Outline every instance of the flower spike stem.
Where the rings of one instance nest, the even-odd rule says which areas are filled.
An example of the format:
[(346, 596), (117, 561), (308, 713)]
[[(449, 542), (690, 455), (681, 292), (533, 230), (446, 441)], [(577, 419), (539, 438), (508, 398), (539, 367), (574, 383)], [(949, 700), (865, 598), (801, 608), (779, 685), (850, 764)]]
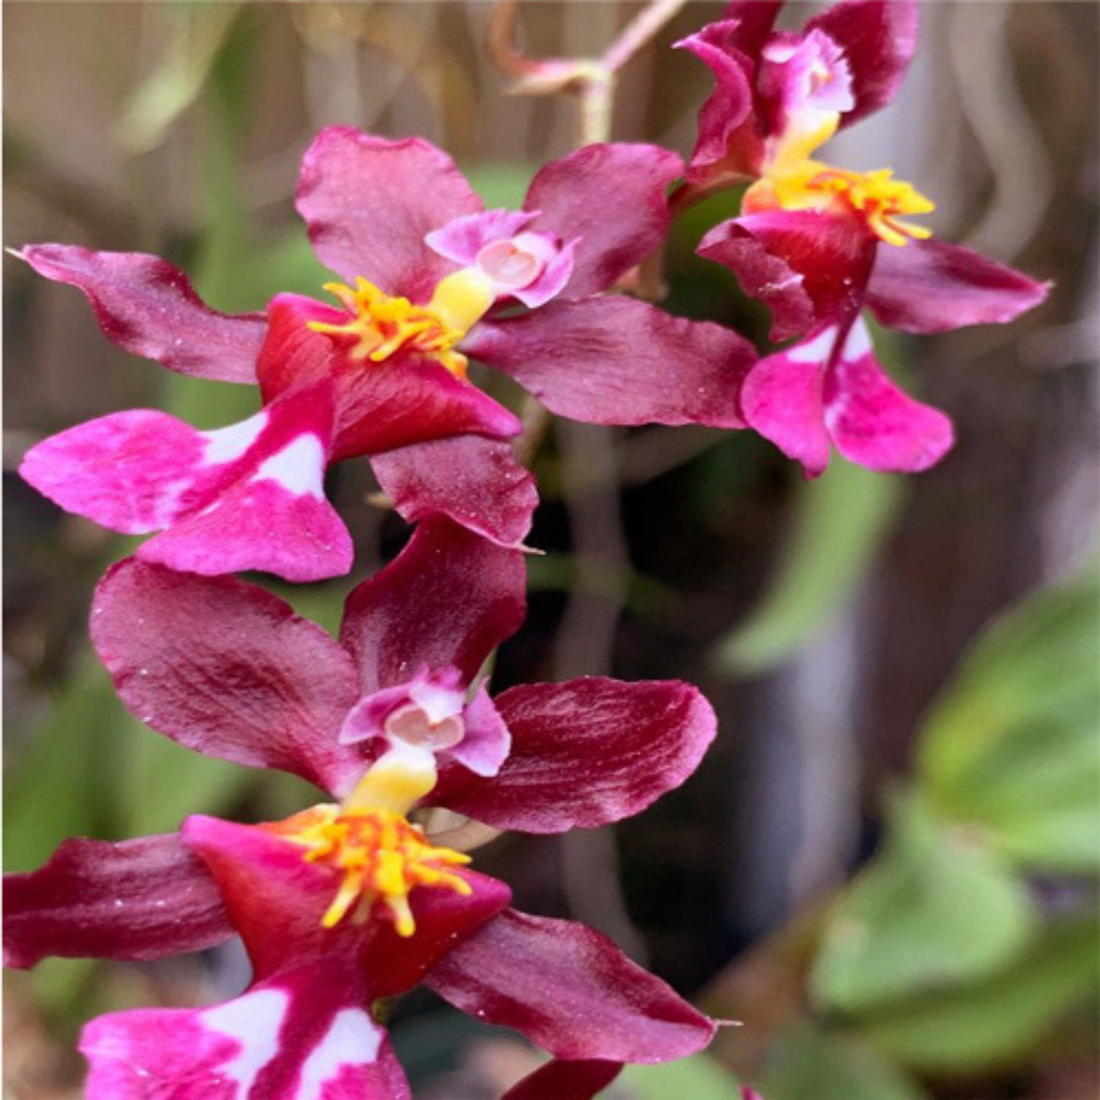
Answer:
[[(612, 134), (616, 72), (654, 37), (659, 31), (685, 4), (687, 0), (654, 0), (634, 18), (598, 59), (528, 58), (515, 44), (519, 0), (498, 0), (491, 15), (488, 34), (488, 53), (502, 74), (515, 78), (509, 93), (519, 95), (548, 95), (572, 92), (578, 95), (580, 103), (577, 143), (581, 146), (608, 142)], [(541, 447), (552, 419), (551, 413), (536, 399), (527, 397), (522, 410), (523, 431), (515, 446), (517, 461), (528, 467)], [(660, 282), (651, 278), (642, 285), (642, 296), (654, 300), (662, 295), (654, 289)]]
[(665, 24), (671, 20), (686, 5), (686, 0), (654, 0), (635, 17), (603, 55), (602, 61), (604, 66), (612, 72), (616, 71), (653, 38)]

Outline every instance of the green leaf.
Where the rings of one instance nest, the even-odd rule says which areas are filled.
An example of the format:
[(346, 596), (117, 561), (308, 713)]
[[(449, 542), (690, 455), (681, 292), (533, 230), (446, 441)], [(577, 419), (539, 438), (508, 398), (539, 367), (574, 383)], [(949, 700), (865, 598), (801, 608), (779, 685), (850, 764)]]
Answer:
[(969, 1071), (1026, 1060), (1046, 1040), (1067, 1012), (1097, 996), (1100, 985), (1097, 951), (1100, 929), (1095, 916), (1062, 922), (1048, 928), (1041, 940), (1009, 966), (986, 979), (947, 993), (917, 998), (876, 1014), (864, 1024), (864, 1033), (882, 1049), (911, 1067), (929, 1071)]
[(714, 1059), (704, 1053), (674, 1062), (650, 1066), (628, 1065), (616, 1081), (624, 1085), (635, 1100), (667, 1100), (671, 1097), (680, 1097), (686, 1100), (731, 1100), (739, 1086), (735, 1078)]
[(4, 809), (4, 861), (7, 871), (26, 871), (41, 865), (64, 839), (73, 835), (107, 835), (111, 827), (110, 815), (113, 750), (110, 743), (120, 708), (109, 679), (90, 654), (75, 670), (66, 688), (58, 695), (52, 712), (35, 731), (26, 757), (12, 775)]
[(170, 126), (196, 99), (202, 91), (213, 63), (232, 27), (241, 4), (224, 2), (180, 5), (166, 9), (174, 19), (173, 33), (164, 56), (150, 77), (136, 89), (118, 126), (118, 138), (131, 154), (145, 152), (162, 143)]
[(770, 1049), (760, 1084), (760, 1093), (769, 1100), (928, 1100), (927, 1094), (902, 1071), (869, 1047), (849, 1037), (817, 1030), (806, 1024), (800, 1024), (780, 1038)]
[(819, 631), (866, 571), (903, 499), (902, 480), (866, 470), (835, 458), (825, 476), (799, 486), (793, 528), (769, 590), (755, 612), (719, 644), (718, 663), (732, 674), (745, 675), (761, 673), (786, 661)]
[(926, 720), (920, 744), (919, 773), (934, 803), (944, 812), (982, 827), (999, 850), (1032, 866), (1059, 871), (1096, 873), (1100, 868), (1100, 740), (1097, 736), (1097, 717), (1100, 713), (1100, 614), (1100, 587), (1093, 575), (1033, 596), (986, 631)]
[(504, 208), (518, 210), (522, 207), (528, 186), (535, 172), (533, 167), (525, 164), (508, 162), (490, 163), (477, 161), (462, 165), (463, 172), (473, 188), (482, 199), (487, 209)]
[(812, 975), (812, 991), (822, 1006), (863, 1014), (893, 1000), (982, 978), (1004, 966), (1026, 946), (1035, 925), (1035, 915), (1025, 886), (1013, 876), (1004, 859), (974, 835), (936, 819), (914, 796), (897, 802), (884, 850), (853, 882), (830, 915)]
[(115, 806), (121, 822), (120, 834), (127, 836), (176, 831), (187, 815), (195, 813), (224, 814), (255, 784), (259, 772), (184, 748), (124, 714), (114, 741), (114, 748), (123, 764), (115, 795)]

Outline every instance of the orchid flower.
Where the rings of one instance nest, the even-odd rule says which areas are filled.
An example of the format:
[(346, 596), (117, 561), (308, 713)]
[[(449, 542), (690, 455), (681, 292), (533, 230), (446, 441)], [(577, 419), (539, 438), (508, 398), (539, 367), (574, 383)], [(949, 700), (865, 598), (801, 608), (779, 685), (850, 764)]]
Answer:
[(883, 325), (913, 333), (936, 333), (972, 324), (1008, 322), (1043, 299), (1048, 287), (962, 247), (930, 239), (930, 230), (907, 219), (933, 211), (935, 204), (886, 169), (863, 173), (836, 168), (812, 158), (816, 149), (839, 130), (890, 103), (916, 47), (917, 8), (914, 0), (844, 0), (809, 21), (801, 34), (773, 29), (781, 2), (730, 3), (723, 19), (680, 43), (711, 67), (718, 85), (700, 112), (699, 133), (686, 178), (685, 194), (702, 194), (751, 179), (740, 216), (714, 227), (699, 244), (698, 253), (733, 269), (746, 293), (763, 300), (773, 312), (772, 340), (800, 337), (797, 343), (758, 361), (740, 391), (744, 420), (815, 476), (825, 470), (832, 445), (849, 460), (879, 471), (918, 471), (938, 462), (954, 442), (951, 422), (944, 414), (912, 399), (895, 387), (875, 359), (871, 337), (859, 314), (865, 306)]
[(92, 614), (92, 638), (127, 706), (154, 729), (191, 749), (249, 766), (278, 768), (309, 779), (336, 797), (279, 822), (245, 826), (198, 815), (187, 818), (180, 833), (115, 843), (70, 839), (42, 869), (5, 879), (5, 953), (10, 966), (31, 966), (47, 954), (143, 961), (207, 947), (239, 931), (254, 963), (254, 983), (236, 1000), (205, 1010), (139, 1010), (106, 1016), (87, 1025), (81, 1047), (92, 1063), (90, 1097), (126, 1096), (150, 1077), (178, 1090), (172, 1095), (247, 1098), (334, 1095), (401, 1098), (409, 1093), (370, 1003), (424, 982), (465, 1011), (521, 1030), (556, 1059), (517, 1090), (515, 1097), (589, 1097), (615, 1075), (620, 1064), (679, 1058), (707, 1044), (715, 1026), (588, 928), (511, 911), (505, 885), (465, 868), (469, 856), (438, 845), (407, 817), (415, 809), (438, 804), (498, 828), (546, 834), (602, 825), (638, 812), (691, 774), (715, 733), (714, 713), (696, 689), (679, 682), (624, 683), (600, 677), (513, 688), (491, 700), (475, 676), (489, 653), (517, 628), (525, 610), (523, 555), (482, 539), (440, 515), (422, 521), (401, 556), (350, 595), (339, 643), (267, 591), (232, 578), (183, 574), (132, 558), (113, 567), (98, 587)]
[(511, 375), (561, 415), (596, 423), (743, 425), (737, 406), (737, 387), (754, 355), (746, 341), (719, 326), (677, 319), (637, 300), (596, 296), (625, 275), (664, 238), (669, 225), (664, 191), (683, 169), (679, 156), (648, 144), (594, 144), (545, 166), (533, 179), (522, 211), (486, 210), (448, 156), (422, 139), (389, 141), (342, 126), (322, 130), (304, 156), (296, 200), (319, 258), (345, 281), (326, 284), (335, 306), (292, 294), (277, 295), (262, 314), (224, 315), (203, 304), (182, 272), (152, 255), (97, 253), (76, 246), (32, 245), (17, 253), (41, 275), (80, 288), (90, 300), (101, 328), (113, 342), (183, 374), (259, 386), (264, 408), (243, 423), (204, 433), (156, 410), (112, 414), (51, 437), (27, 452), (22, 476), (63, 507), (123, 533), (162, 532), (138, 549), (140, 559), (207, 576), (257, 568), (300, 582), (346, 573), (352, 561), (351, 538), (324, 495), (323, 476), (330, 462), (370, 455), (378, 481), (407, 520), (439, 512), (504, 545), (516, 547), (527, 533), (536, 499), (532, 477), (515, 462), (508, 440), (521, 430), (519, 419), (470, 383), (466, 370), (469, 356)]

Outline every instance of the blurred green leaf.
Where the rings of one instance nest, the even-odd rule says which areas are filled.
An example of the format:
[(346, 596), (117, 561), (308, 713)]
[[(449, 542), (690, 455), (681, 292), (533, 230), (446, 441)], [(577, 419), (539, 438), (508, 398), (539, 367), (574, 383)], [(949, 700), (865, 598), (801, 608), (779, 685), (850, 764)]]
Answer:
[(739, 1086), (738, 1081), (714, 1059), (702, 1053), (674, 1062), (648, 1066), (632, 1065), (626, 1067), (617, 1082), (621, 1082), (637, 1100), (668, 1100), (673, 1097), (680, 1097), (686, 1100), (731, 1100)]
[(473, 188), (482, 199), (488, 210), (503, 207), (515, 210), (522, 208), (528, 186), (535, 173), (536, 167), (527, 165), (507, 162), (489, 163), (475, 161), (461, 166), (462, 170)]
[(817, 1030), (806, 1024), (800, 1024), (781, 1037), (770, 1049), (760, 1084), (760, 1093), (769, 1100), (928, 1100), (927, 1094), (902, 1071), (869, 1047), (849, 1037)]
[(975, 836), (936, 819), (915, 796), (896, 802), (884, 849), (852, 883), (830, 915), (812, 975), (812, 991), (822, 1006), (863, 1014), (895, 999), (985, 977), (1003, 966), (1024, 948), (1035, 926), (1035, 915), (1025, 886), (1013, 876), (1004, 859)]
[(120, 727), (113, 741), (113, 751), (118, 753), (123, 765), (115, 794), (116, 809), (121, 821), (119, 833), (127, 836), (176, 831), (186, 815), (194, 813), (223, 814), (255, 784), (260, 772), (189, 750), (157, 734), (127, 715), (129, 721)]
[(1095, 915), (1085, 919), (1065, 920), (1048, 928), (1040, 941), (1003, 970), (981, 981), (947, 993), (914, 999), (876, 1014), (864, 1024), (864, 1033), (889, 1054), (915, 1068), (931, 1071), (976, 1071), (994, 1064), (1015, 1063), (1028, 1058), (1070, 1009), (1097, 996), (1099, 979), (1097, 946), (1100, 941), (1100, 926)]
[(1094, 574), (1035, 596), (986, 631), (928, 717), (920, 744), (919, 771), (931, 797), (940, 810), (983, 827), (1000, 850), (1032, 865), (1057, 871), (1086, 872), (1100, 870), (1100, 740), (1097, 721), (1100, 714), (1100, 586)]
[(110, 830), (111, 783), (112, 739), (122, 711), (108, 677), (90, 654), (73, 674), (66, 688), (57, 695), (52, 713), (34, 733), (30, 748), (21, 766), (11, 776), (4, 811), (4, 861), (7, 871), (31, 870), (44, 862), (61, 841), (72, 835), (108, 835)]
[(165, 5), (174, 23), (172, 34), (164, 56), (154, 71), (135, 91), (117, 128), (118, 140), (132, 153), (146, 152), (162, 142), (169, 127), (195, 100), (202, 91), (211, 68), (233, 25), (241, 5), (237, 3), (222, 2)]
[(824, 477), (800, 485), (793, 527), (769, 590), (755, 612), (720, 643), (717, 662), (729, 672), (743, 675), (761, 673), (786, 661), (819, 630), (865, 572), (902, 501), (902, 480), (869, 471), (835, 458)]

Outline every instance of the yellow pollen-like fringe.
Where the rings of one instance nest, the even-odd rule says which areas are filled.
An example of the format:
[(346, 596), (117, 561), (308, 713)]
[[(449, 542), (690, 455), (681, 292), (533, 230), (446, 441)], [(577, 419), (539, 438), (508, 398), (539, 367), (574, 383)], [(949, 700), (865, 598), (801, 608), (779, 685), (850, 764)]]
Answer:
[(352, 922), (366, 922), (377, 903), (388, 910), (397, 933), (405, 938), (415, 934), (415, 923), (408, 901), (410, 892), (417, 887), (445, 888), (466, 897), (473, 891), (468, 882), (445, 868), (469, 864), (469, 855), (429, 844), (421, 830), (394, 811), (379, 808), (347, 810), (335, 805), (319, 805), (277, 824), (261, 826), (304, 847), (303, 859), (334, 869), (343, 876), (334, 899), (320, 921), (325, 928), (335, 927), (350, 913)]
[(885, 243), (902, 247), (911, 239), (926, 239), (932, 235), (929, 229), (900, 220), (901, 216), (925, 214), (935, 210), (935, 204), (906, 182), (893, 179), (889, 169), (861, 173), (832, 168), (817, 161), (806, 160), (780, 174), (766, 176), (755, 183), (747, 192), (742, 207), (744, 212), (779, 207), (786, 210), (825, 209), (837, 201), (863, 218), (869, 229)]
[(895, 245), (905, 245), (910, 238), (926, 239), (932, 235), (929, 229), (900, 221), (896, 216), (929, 213), (935, 209), (935, 204), (906, 182), (892, 179), (892, 170), (884, 169), (867, 173), (857, 173), (834, 169), (826, 169), (812, 178), (807, 187), (840, 197), (856, 211), (865, 215), (869, 226), (884, 242)]
[(346, 321), (338, 323), (315, 321), (308, 322), (309, 329), (326, 335), (353, 339), (354, 343), (350, 350), (351, 359), (381, 362), (401, 350), (417, 351), (436, 360), (456, 377), (465, 381), (467, 364), (465, 356), (451, 349), (466, 335), (466, 330), (449, 325), (437, 310), (414, 305), (403, 297), (391, 297), (360, 276), (356, 281), (355, 289), (339, 283), (326, 283), (323, 288), (339, 300), (351, 317)]

